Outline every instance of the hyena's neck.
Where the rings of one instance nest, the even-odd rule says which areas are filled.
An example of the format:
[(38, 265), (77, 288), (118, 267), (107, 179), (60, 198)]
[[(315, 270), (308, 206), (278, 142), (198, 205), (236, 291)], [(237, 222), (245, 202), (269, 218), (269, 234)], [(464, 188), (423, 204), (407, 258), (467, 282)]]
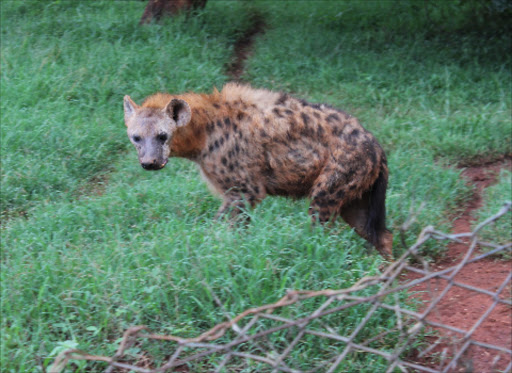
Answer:
[(219, 95), (214, 93), (210, 95), (190, 94), (181, 95), (176, 97), (184, 100), (190, 105), (192, 113), (190, 123), (183, 127), (177, 129), (173, 137), (171, 145), (171, 156), (176, 157), (183, 157), (195, 161), (199, 161), (198, 157), (206, 145), (207, 141), (207, 128), (210, 123), (214, 123), (215, 119), (218, 115), (219, 101)]

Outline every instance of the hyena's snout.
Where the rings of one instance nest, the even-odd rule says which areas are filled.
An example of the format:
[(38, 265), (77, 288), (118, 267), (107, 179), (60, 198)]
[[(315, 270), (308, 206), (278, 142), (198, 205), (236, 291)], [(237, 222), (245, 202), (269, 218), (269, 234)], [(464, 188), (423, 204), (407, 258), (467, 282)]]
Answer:
[(147, 144), (147, 141), (146, 144), (142, 144), (137, 148), (139, 161), (142, 167), (146, 170), (159, 170), (163, 168), (167, 164), (168, 158), (168, 154), (162, 146), (156, 146), (153, 144)]
[(151, 159), (141, 159), (140, 162), (141, 166), (146, 170), (159, 170), (163, 168), (166, 164), (168, 160), (159, 160), (155, 158)]

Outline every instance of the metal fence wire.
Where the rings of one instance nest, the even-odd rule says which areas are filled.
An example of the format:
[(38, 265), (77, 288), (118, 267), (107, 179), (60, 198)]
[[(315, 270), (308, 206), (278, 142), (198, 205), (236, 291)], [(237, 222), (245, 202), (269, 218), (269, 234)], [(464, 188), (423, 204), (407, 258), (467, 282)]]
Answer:
[[(213, 297), (226, 316), (226, 321), (193, 338), (153, 334), (144, 326), (130, 327), (124, 334), (116, 353), (112, 356), (92, 355), (80, 350), (69, 350), (60, 354), (49, 369), (50, 373), (58, 373), (70, 368), (74, 360), (89, 360), (87, 371), (124, 372), (328, 372), (474, 372), (466, 355), (476, 345), (491, 357), (490, 372), (499, 371), (512, 372), (512, 346), (495, 345), (476, 340), (473, 334), (497, 307), (504, 307), (512, 320), (511, 270), (500, 285), (489, 290), (459, 282), (456, 275), (466, 266), (479, 261), (487, 261), (492, 264), (491, 257), (512, 250), (512, 242), (502, 245), (482, 241), (479, 236), (482, 229), (508, 213), (512, 205), (509, 201), (498, 213), (480, 224), (472, 232), (460, 234), (444, 234), (430, 226), (423, 229), (416, 242), (397, 260), (384, 269), (381, 275), (363, 278), (349, 288), (337, 290), (303, 291), (290, 291), (276, 303), (249, 309), (231, 319), (218, 298), (212, 293)], [(492, 301), (482, 314), (467, 330), (441, 323), (435, 316), (436, 309), (451, 289), (457, 287), (465, 289), (473, 295), (483, 295)], [(443, 270), (435, 270), (419, 256), (419, 251), (428, 240), (447, 240), (467, 244), (467, 252), (459, 263)], [(428, 302), (420, 304), (411, 294), (415, 287), (432, 283), (439, 280), (445, 286), (434, 290), (427, 286)], [(155, 344), (165, 358), (160, 362), (149, 357), (149, 344)], [(414, 273), (414, 279), (404, 279), (404, 273)]]

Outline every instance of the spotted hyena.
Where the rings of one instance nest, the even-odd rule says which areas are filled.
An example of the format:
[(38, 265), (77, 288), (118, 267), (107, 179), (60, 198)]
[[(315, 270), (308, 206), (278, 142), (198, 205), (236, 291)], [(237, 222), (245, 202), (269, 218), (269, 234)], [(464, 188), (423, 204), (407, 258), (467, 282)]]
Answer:
[(183, 157), (196, 162), (211, 188), (224, 198), (217, 215), (236, 215), (247, 203), (253, 206), (268, 195), (311, 198), (309, 210), (313, 220), (323, 223), (340, 215), (356, 232), (375, 246), (380, 253), (387, 257), (391, 256), (392, 236), (385, 226), (385, 199), (388, 177), (388, 168), (384, 151), (371, 133), (364, 129), (355, 117), (327, 105), (309, 103), (286, 94), (231, 83), (224, 86), (221, 92), (215, 90), (210, 94), (187, 93), (179, 95), (159, 93), (148, 97), (140, 107), (126, 95), (124, 99), (125, 121), (129, 138), (137, 150), (141, 166), (147, 170), (159, 170), (165, 166), (169, 157)]

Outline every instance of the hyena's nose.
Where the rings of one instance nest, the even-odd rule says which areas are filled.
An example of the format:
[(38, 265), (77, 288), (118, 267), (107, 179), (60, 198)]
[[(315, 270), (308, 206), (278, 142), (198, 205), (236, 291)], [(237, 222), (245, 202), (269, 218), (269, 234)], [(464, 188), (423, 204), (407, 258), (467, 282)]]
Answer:
[(161, 165), (157, 163), (156, 159), (155, 159), (150, 162), (141, 162), (141, 166), (146, 170), (157, 170), (163, 167)]

